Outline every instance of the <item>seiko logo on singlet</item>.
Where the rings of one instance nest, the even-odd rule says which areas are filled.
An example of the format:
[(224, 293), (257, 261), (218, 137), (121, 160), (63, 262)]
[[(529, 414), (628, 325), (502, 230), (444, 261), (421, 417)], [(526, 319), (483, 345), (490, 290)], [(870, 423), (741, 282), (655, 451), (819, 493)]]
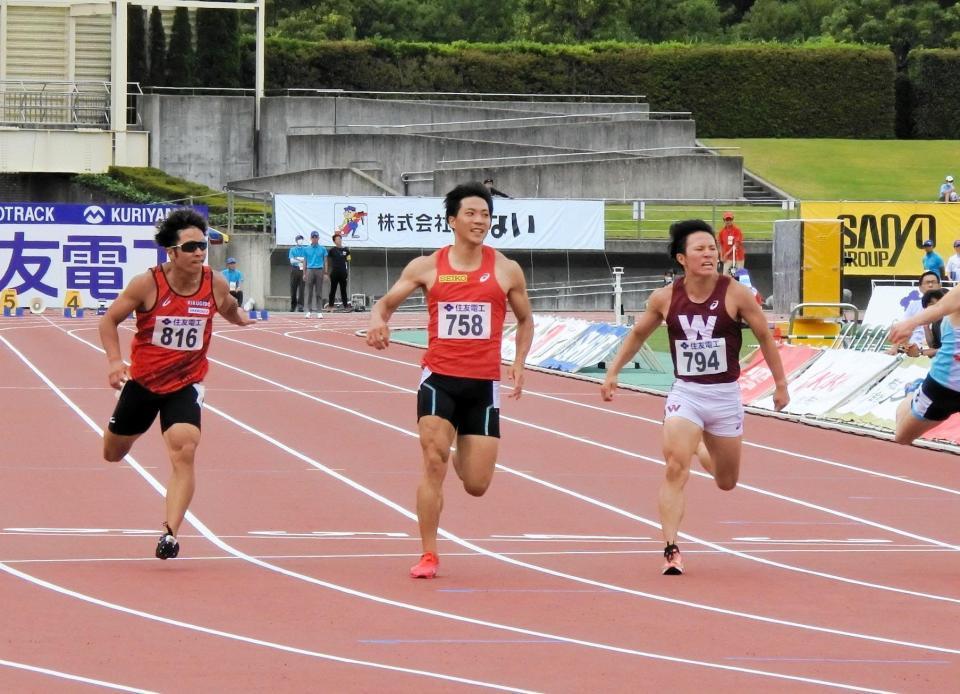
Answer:
[(441, 283), (466, 283), (468, 280), (468, 274), (440, 274), (437, 280)]
[(712, 339), (717, 319), (717, 316), (710, 316), (704, 322), (704, 317), (700, 315), (696, 315), (692, 317), (682, 314), (677, 316), (680, 324), (688, 340)]

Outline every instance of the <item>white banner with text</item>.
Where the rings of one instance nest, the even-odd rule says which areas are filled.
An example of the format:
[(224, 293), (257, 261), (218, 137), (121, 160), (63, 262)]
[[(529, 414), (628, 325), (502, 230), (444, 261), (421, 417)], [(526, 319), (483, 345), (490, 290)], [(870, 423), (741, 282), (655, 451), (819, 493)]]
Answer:
[[(312, 231), (319, 231), (321, 244), (330, 245), (334, 234), (342, 235), (344, 245), (354, 248), (413, 248), (436, 249), (453, 243), (453, 234), (445, 219), (443, 198), (276, 195), (275, 199), (276, 221), (276, 241), (278, 245), (293, 245), (298, 234), (308, 243)], [(598, 200), (495, 199), (491, 229), (484, 243), (500, 250), (517, 249), (558, 250), (604, 250), (604, 203)]]

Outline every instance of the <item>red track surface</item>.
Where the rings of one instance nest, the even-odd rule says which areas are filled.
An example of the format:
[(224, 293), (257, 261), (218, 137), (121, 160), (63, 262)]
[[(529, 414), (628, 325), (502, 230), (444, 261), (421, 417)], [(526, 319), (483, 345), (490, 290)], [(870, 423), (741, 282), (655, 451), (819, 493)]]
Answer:
[(3, 596), (0, 690), (55, 691), (113, 686), (162, 691), (455, 691), (487, 686), (536, 691), (805, 691), (834, 687), (898, 691), (956, 691), (960, 673), (960, 478), (957, 457), (765, 418), (749, 417), (741, 487), (722, 493), (704, 476), (691, 478), (682, 544), (688, 573), (680, 578), (659, 576), (661, 543), (656, 523), (662, 398), (621, 391), (611, 408), (601, 403), (596, 384), (530, 372), (522, 400), (503, 399), (501, 469), (484, 499), (469, 498), (448, 476), (439, 579), (415, 582), (406, 576), (420, 549), (412, 502), (420, 470), (413, 396), (421, 351), (399, 346), (375, 355), (353, 334), (366, 317), (330, 315), (322, 322), (276, 316), (259, 328), (237, 329), (220, 322), (213, 346), (193, 520), (181, 529), (181, 558), (163, 563), (151, 557), (163, 511), (161, 497), (148, 478), (166, 482), (169, 466), (156, 428), (137, 442), (132, 460), (115, 466), (101, 462), (99, 433), (114, 405), (93, 319), (10, 318), (0, 322), (0, 396), (6, 425), (0, 430), (0, 592)]

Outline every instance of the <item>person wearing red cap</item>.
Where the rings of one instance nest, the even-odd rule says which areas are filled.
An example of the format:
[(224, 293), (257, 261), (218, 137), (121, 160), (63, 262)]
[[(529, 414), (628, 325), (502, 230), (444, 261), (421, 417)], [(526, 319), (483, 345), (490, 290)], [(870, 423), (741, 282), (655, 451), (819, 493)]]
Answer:
[(732, 274), (737, 270), (745, 266), (745, 256), (743, 244), (743, 235), (741, 229), (733, 223), (734, 217), (733, 212), (727, 211), (723, 213), (724, 226), (718, 233), (721, 251), (722, 274)]

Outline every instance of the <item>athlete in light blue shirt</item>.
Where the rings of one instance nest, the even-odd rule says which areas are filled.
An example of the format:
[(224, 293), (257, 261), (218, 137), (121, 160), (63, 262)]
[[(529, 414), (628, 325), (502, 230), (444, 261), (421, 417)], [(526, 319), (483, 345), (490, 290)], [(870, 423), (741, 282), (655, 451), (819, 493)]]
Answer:
[(243, 273), (236, 269), (236, 259), (231, 257), (226, 260), (227, 266), (221, 271), (228, 283), (229, 293), (237, 299), (238, 304), (243, 305), (243, 293), (242, 289)]
[(898, 408), (896, 418), (895, 441), (902, 444), (909, 444), (960, 410), (960, 342), (956, 333), (960, 326), (960, 289), (949, 292), (940, 300), (913, 316), (894, 324), (890, 331), (890, 341), (895, 344), (906, 343), (914, 328), (940, 321), (941, 346), (932, 360), (929, 373), (919, 386), (905, 397)]
[(325, 246), (319, 244), (320, 233), (315, 230), (310, 233), (311, 240), (310, 244), (304, 248), (304, 256), (306, 265), (305, 274), (304, 304), (307, 318), (311, 318), (311, 313), (315, 312), (317, 318), (323, 318), (320, 308), (322, 301), (323, 278), (326, 273), (326, 266), (327, 250)]
[(291, 267), (290, 284), (290, 312), (303, 311), (304, 301), (304, 288), (305, 268), (306, 264), (305, 257), (305, 249), (303, 245), (304, 237), (298, 234), (295, 240), (296, 245), (290, 248), (288, 255), (289, 262)]
[(941, 279), (944, 274), (945, 266), (944, 262), (940, 255), (934, 252), (934, 243), (929, 239), (923, 242), (922, 246), (925, 252), (922, 263), (925, 271), (929, 271), (936, 272)]

